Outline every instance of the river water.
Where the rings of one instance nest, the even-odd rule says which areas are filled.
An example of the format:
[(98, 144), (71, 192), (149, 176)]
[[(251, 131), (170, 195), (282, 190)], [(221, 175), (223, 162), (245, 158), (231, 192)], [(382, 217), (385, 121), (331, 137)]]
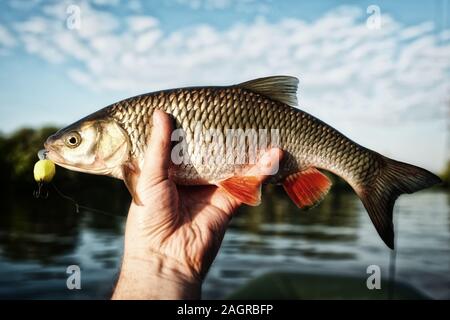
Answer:
[[(233, 219), (224, 239), (222, 247), (205, 281), (203, 288), (203, 298), (224, 298), (253, 279), (271, 272), (295, 272), (321, 274), (329, 276), (353, 276), (367, 278), (366, 268), (370, 265), (378, 265), (385, 280), (389, 275), (389, 265), (395, 263), (395, 275), (397, 280), (412, 286), (433, 299), (450, 299), (450, 194), (444, 191), (426, 191), (400, 197), (395, 206), (395, 218), (397, 234), (397, 248), (395, 258), (378, 236), (358, 198), (352, 193), (331, 193), (319, 207), (306, 212), (300, 212), (280, 190), (271, 188), (265, 191), (261, 207), (242, 207)], [(109, 216), (82, 209), (78, 214), (69, 202), (56, 199), (56, 195), (51, 194), (49, 200), (39, 201), (27, 196), (9, 196), (2, 201), (0, 220), (0, 299), (22, 298), (29, 299), (104, 299), (110, 297), (120, 265), (125, 216)], [(68, 290), (66, 286), (66, 268), (70, 265), (78, 265), (81, 269), (81, 290)], [(126, 203), (118, 198), (97, 196), (96, 208), (114, 208), (124, 214), (126, 210)]]

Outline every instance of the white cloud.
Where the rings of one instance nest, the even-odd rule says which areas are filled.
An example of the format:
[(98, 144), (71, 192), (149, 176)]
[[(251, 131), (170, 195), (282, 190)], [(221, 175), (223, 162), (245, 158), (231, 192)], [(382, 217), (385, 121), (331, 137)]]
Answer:
[(147, 16), (132, 16), (128, 18), (128, 22), (131, 30), (134, 31), (139, 32), (147, 30), (157, 26), (158, 22), (155, 18)]
[(1, 25), (0, 26), (0, 48), (3, 47), (9, 48), (14, 47), (17, 43), (14, 37), (9, 30), (5, 27)]
[(183, 5), (188, 6), (192, 9), (224, 9), (229, 7), (233, 4), (234, 0), (177, 0), (177, 3)]
[(446, 29), (448, 30), (444, 30), (440, 33), (439, 38), (442, 41), (449, 41), (450, 39), (450, 29)]
[(156, 31), (148, 31), (138, 36), (135, 43), (135, 48), (137, 52), (145, 52), (151, 49), (156, 43), (162, 35), (162, 33), (158, 30), (154, 30)]
[(28, 1), (20, 0), (12, 0), (8, 1), (8, 4), (11, 8), (21, 10), (27, 10), (31, 9), (35, 7), (40, 3), (41, 3), (41, 0), (26, 0)]
[(414, 38), (433, 31), (434, 29), (434, 23), (429, 21), (428, 21), (415, 26), (410, 27), (403, 30), (401, 32), (399, 36), (400, 39), (407, 39)]
[(39, 34), (50, 33), (52, 32), (51, 28), (50, 30), (51, 24), (48, 20), (43, 17), (33, 17), (23, 22), (16, 24), (16, 27), (18, 31), (22, 34)]
[(52, 43), (43, 40), (39, 38), (34, 35), (25, 34), (21, 36), (21, 40), (23, 44), (26, 51), (31, 54), (34, 54), (52, 63), (62, 63), (66, 59), (61, 51), (54, 47)]
[(90, 38), (96, 36), (114, 33), (117, 29), (119, 25), (118, 21), (115, 17), (108, 13), (95, 10), (90, 6), (86, 2), (80, 6), (81, 12), (81, 27), (79, 33), (82, 38)]
[(52, 39), (57, 45), (57, 49), (64, 53), (65, 55), (76, 59), (80, 61), (84, 61), (85, 63), (89, 63), (92, 59), (96, 59), (95, 58), (92, 53), (92, 49), (88, 46), (79, 38), (68, 32), (63, 32), (59, 33), (56, 33)]
[(237, 12), (254, 12), (265, 13), (270, 9), (268, 4), (272, 0), (173, 0), (179, 5), (185, 6), (193, 10), (204, 10), (208, 11), (217, 10), (231, 9)]
[(91, 86), (92, 84), (92, 80), (90, 76), (88, 74), (81, 71), (77, 69), (70, 69), (68, 72), (69, 77), (76, 82), (83, 85), (87, 86)]
[(93, 4), (101, 6), (116, 6), (120, 4), (120, 0), (91, 0)]

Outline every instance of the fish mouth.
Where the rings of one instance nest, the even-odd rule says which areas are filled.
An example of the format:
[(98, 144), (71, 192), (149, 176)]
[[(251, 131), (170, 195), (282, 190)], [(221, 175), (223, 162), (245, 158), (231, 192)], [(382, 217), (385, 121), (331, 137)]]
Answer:
[(44, 149), (43, 149), (38, 152), (38, 156), (41, 157), (41, 155), (44, 156), (45, 159), (48, 159), (55, 163), (59, 165), (61, 165), (65, 164), (64, 158), (56, 151), (54, 149), (50, 143), (46, 142), (44, 144)]
[(42, 149), (38, 151), (37, 155), (39, 159), (40, 160), (44, 160), (48, 157), (47, 156), (48, 151), (46, 149)]
[(109, 168), (94, 169), (90, 168), (88, 169), (77, 165), (68, 164), (64, 162), (59, 162), (56, 160), (54, 160), (49, 157), (49, 159), (61, 167), (73, 171), (85, 173), (97, 175), (109, 175), (113, 169)]

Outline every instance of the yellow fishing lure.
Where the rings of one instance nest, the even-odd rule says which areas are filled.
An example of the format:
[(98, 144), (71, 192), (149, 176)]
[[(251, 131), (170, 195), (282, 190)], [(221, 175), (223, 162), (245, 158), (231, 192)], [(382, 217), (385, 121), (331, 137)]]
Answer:
[(45, 159), (44, 160), (40, 160), (35, 164), (34, 169), (34, 179), (39, 183), (47, 183), (51, 182), (51, 181), (55, 175), (55, 165), (52, 161)]

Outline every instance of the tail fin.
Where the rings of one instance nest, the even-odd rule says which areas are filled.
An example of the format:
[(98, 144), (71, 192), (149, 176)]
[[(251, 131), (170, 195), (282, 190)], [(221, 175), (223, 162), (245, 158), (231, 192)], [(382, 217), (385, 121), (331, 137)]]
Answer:
[(412, 193), (434, 185), (440, 183), (441, 179), (427, 170), (408, 164), (400, 162), (382, 156), (381, 160), (384, 164), (377, 178), (371, 184), (364, 187), (358, 194), (364, 205), (378, 233), (389, 248), (394, 249), (394, 231), (392, 219), (394, 203), (398, 196), (404, 193)]

